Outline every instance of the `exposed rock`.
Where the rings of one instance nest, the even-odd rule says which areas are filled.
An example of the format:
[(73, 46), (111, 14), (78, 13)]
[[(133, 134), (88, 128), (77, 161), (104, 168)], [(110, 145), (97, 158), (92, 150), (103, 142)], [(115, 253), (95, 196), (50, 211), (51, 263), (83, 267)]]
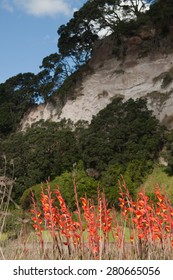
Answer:
[(167, 167), (168, 166), (168, 162), (166, 161), (164, 157), (159, 157), (159, 161), (160, 165)]
[(156, 33), (156, 30), (154, 28), (148, 29), (148, 27), (143, 27), (141, 31), (140, 30), (139, 35), (142, 40), (146, 40), (150, 39), (154, 37)]
[(56, 100), (54, 102), (50, 102), (43, 104), (37, 105), (35, 106), (26, 113), (20, 124), (19, 130), (25, 130), (33, 124), (41, 120), (45, 120), (45, 121), (49, 120), (54, 121), (58, 121), (61, 113), (62, 107), (62, 105), (59, 99), (57, 97)]
[(134, 54), (135, 52), (137, 53), (139, 49), (140, 47), (141, 49), (142, 39), (140, 37), (136, 36), (135, 36), (131, 38), (127, 41), (127, 50), (126, 54), (128, 55), (130, 54)]
[(95, 44), (93, 51), (92, 58), (90, 63), (91, 67), (96, 68), (101, 67), (103, 64), (107, 59), (112, 57), (112, 50), (114, 49), (116, 42), (112, 37), (111, 35), (109, 38), (106, 38), (102, 40), (98, 40)]
[(142, 39), (138, 36), (134, 36), (130, 38), (129, 38), (127, 42), (129, 48), (133, 45), (140, 45), (142, 43)]
[[(140, 35), (129, 38), (122, 38), (121, 51), (121, 55), (115, 55), (114, 51), (118, 46), (118, 42), (111, 37), (98, 42), (94, 50), (90, 65), (94, 70), (93, 72), (83, 76), (81, 83), (75, 90), (77, 93), (74, 98), (68, 98), (63, 106), (58, 98), (54, 103), (48, 103), (43, 105), (39, 105), (26, 114), (21, 123), (21, 129), (24, 130), (33, 123), (42, 119), (46, 120), (59, 121), (63, 119), (70, 119), (75, 123), (80, 120), (91, 122), (93, 117), (116, 97), (121, 96), (126, 100), (130, 98), (136, 99), (142, 97), (147, 99), (149, 109), (153, 110), (155, 116), (162, 122), (167, 124), (169, 128), (173, 128), (173, 82), (171, 79), (165, 88), (163, 86), (163, 73), (168, 73), (173, 66), (173, 51), (165, 52), (161, 51), (153, 46), (149, 39), (154, 36), (156, 30), (152, 29), (147, 30), (142, 29), (137, 33)], [(139, 54), (143, 47), (147, 42), (147, 53), (140, 59)]]

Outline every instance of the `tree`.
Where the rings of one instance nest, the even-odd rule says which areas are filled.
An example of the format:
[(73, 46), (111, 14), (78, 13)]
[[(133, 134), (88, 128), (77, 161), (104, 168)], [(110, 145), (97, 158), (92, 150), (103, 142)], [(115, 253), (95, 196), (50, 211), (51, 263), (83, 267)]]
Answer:
[[(58, 46), (59, 50), (63, 57), (70, 57), (74, 63), (77, 67), (87, 61), (90, 57), (91, 52), (93, 44), (94, 41), (98, 39), (97, 31), (93, 29), (93, 27), (91, 23), (92, 17), (93, 9), (88, 9), (88, 1), (84, 6), (83, 10), (82, 11), (80, 10), (74, 13), (74, 17), (65, 25), (60, 26), (58, 30), (59, 39), (58, 40)], [(91, 14), (87, 12), (90, 10)]]
[[(79, 161), (79, 155), (74, 132), (70, 128), (68, 122), (63, 121), (59, 123), (41, 122), (29, 129), (24, 133), (15, 133), (0, 143), (0, 157), (6, 155), (8, 166), (12, 159), (14, 163), (14, 172), (16, 179), (14, 190), (15, 196), (18, 199), (25, 189), (35, 184), (45, 181), (50, 177), (52, 179), (66, 171), (72, 171), (73, 163)], [(7, 176), (10, 176), (11, 169), (7, 168)]]
[(36, 76), (37, 89), (41, 98), (43, 98), (43, 101), (45, 101), (61, 86), (62, 82), (61, 75), (63, 71), (61, 63), (61, 57), (58, 53), (54, 53), (46, 57), (42, 60), (42, 64), (40, 67), (40, 69), (42, 69)]
[(173, 15), (173, 1), (171, 0), (156, 0), (155, 2), (154, 0), (154, 5), (152, 5), (150, 10), (149, 13), (150, 17), (158, 30), (162, 29), (162, 33), (168, 33), (164, 31), (168, 31), (170, 27), (171, 22)]
[[(98, 182), (92, 178), (87, 175), (87, 174), (81, 165), (81, 161), (72, 172), (67, 172), (69, 171), (64, 172), (59, 176), (58, 176), (52, 181), (51, 182), (51, 189), (53, 197), (55, 198), (55, 191), (58, 185), (58, 189), (59, 188), (62, 195), (71, 211), (77, 210), (76, 209), (76, 205), (74, 193), (74, 189), (73, 180), (75, 176), (75, 179), (79, 201), (80, 204), (80, 198), (85, 196), (86, 195), (96, 203), (97, 199), (97, 194)], [(21, 203), (23, 208), (27, 206), (28, 207), (29, 207), (31, 203), (30, 194), (31, 188), (30, 188), (26, 190), (25, 190), (20, 200)], [(37, 200), (38, 201), (40, 200), (40, 196), (41, 190), (40, 185), (36, 185), (31, 187), (34, 192)], [(46, 183), (44, 186), (46, 187)]]
[(42, 64), (40, 67), (41, 71), (34, 77), (36, 77), (37, 89), (40, 97), (45, 101), (57, 91), (62, 85), (67, 78), (71, 75), (73, 71), (71, 67), (64, 57), (64, 60), (61, 55), (57, 53), (53, 53), (42, 60)]
[(123, 21), (128, 21), (132, 18), (138, 17), (145, 10), (148, 5), (145, 0), (88, 0), (82, 7), (79, 11), (75, 12), (72, 19), (65, 25), (61, 25), (58, 31), (59, 38), (58, 41), (58, 46), (60, 53), (64, 57), (70, 57), (73, 59), (77, 66), (87, 61), (90, 57), (94, 42), (98, 39), (100, 34), (109, 34), (116, 31), (117, 25)]
[(135, 101), (131, 99), (123, 103), (121, 98), (117, 98), (104, 109), (99, 112), (97, 116), (94, 117), (88, 129), (81, 135), (80, 144), (83, 160), (87, 168), (93, 168), (100, 172), (104, 171), (108, 164), (113, 164), (117, 162), (126, 167), (130, 161), (134, 160), (142, 160), (142, 161), (156, 158), (162, 146), (163, 131), (159, 124), (159, 122), (147, 108), (145, 100), (141, 99)]
[(144, 181), (147, 175), (151, 172), (153, 163), (149, 160), (138, 160), (134, 159), (128, 163), (127, 167), (123, 175), (125, 181), (129, 191), (134, 199), (137, 192), (137, 189)]
[(163, 152), (162, 153), (163, 156), (166, 160), (168, 164), (167, 168), (166, 169), (168, 173), (168, 174), (172, 176), (173, 174), (173, 130), (172, 130), (165, 132), (165, 147)]
[(0, 134), (4, 134), (5, 135), (15, 130), (20, 121), (27, 109), (33, 105), (38, 97), (38, 93), (37, 90), (35, 82), (34, 84), (34, 79), (35, 75), (32, 73), (27, 73), (21, 74), (22, 73), (10, 78), (4, 83), (0, 85)]
[(105, 193), (108, 200), (110, 206), (118, 207), (119, 203), (119, 199), (118, 201), (119, 195), (119, 191), (120, 193), (118, 182), (121, 178), (122, 175), (124, 174), (125, 170), (124, 166), (116, 162), (115, 164), (109, 164), (104, 172), (102, 172), (101, 179), (101, 187), (102, 189)]

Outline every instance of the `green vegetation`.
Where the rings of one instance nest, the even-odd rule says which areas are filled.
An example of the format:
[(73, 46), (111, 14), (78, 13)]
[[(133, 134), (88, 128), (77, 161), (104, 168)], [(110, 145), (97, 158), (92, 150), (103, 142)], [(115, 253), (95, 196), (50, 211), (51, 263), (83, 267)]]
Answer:
[[(59, 37), (58, 44), (59, 50), (63, 57), (71, 57), (75, 62), (76, 66), (80, 65), (84, 63), (89, 59), (92, 52), (93, 46), (95, 42), (99, 39), (99, 33), (106, 29), (108, 33), (115, 33), (116, 38), (117, 35), (128, 29), (129, 33), (129, 20), (132, 27), (135, 23), (136, 19), (140, 18), (144, 11), (146, 6), (146, 2), (142, 0), (137, 1), (131, 0), (130, 1), (124, 0), (88, 0), (79, 10), (75, 12), (72, 18), (66, 25), (62, 25), (58, 30)], [(126, 29), (126, 24), (128, 25)]]
[[(20, 122), (27, 110), (31, 109), (34, 104), (50, 100), (54, 101), (54, 96), (58, 96), (62, 107), (68, 98), (75, 98), (73, 89), (79, 83), (84, 72), (93, 70), (85, 63), (88, 62), (93, 52), (95, 42), (99, 39), (98, 33), (106, 29), (115, 41), (115, 48), (113, 52), (117, 55), (121, 51), (125, 56), (125, 50), (123, 37), (129, 37), (139, 33), (141, 27), (155, 28), (156, 32), (155, 36), (151, 42), (144, 40), (144, 45), (147, 44), (147, 51), (154, 47), (158, 47), (160, 38), (170, 33), (170, 23), (173, 16), (173, 4), (171, 0), (165, 0), (155, 1), (147, 12), (143, 13), (147, 2), (141, 0), (137, 1), (131, 0), (111, 0), (107, 1), (103, 0), (88, 0), (79, 10), (75, 12), (72, 18), (66, 25), (62, 25), (58, 30), (59, 37), (58, 41), (59, 53), (53, 53), (44, 58), (40, 67), (41, 71), (37, 74), (29, 73), (19, 74), (9, 79), (4, 83), (0, 85), (0, 139), (16, 131)], [(167, 87), (172, 80), (172, 73), (167, 73), (163, 80), (163, 87)], [(166, 49), (168, 49), (167, 41), (165, 41)]]
[[(82, 219), (81, 235), (87, 243), (89, 234), (87, 227), (94, 216), (97, 225), (95, 233), (98, 238), (99, 219), (101, 214), (103, 220), (105, 214), (116, 222), (112, 230), (118, 230), (116, 235), (112, 237), (108, 229), (113, 223), (107, 226), (108, 233), (107, 237), (101, 231), (101, 236), (116, 244), (114, 256), (123, 257), (117, 248), (122, 248), (122, 240), (137, 245), (138, 258), (145, 258), (145, 252), (138, 250), (138, 244), (134, 242), (138, 228), (131, 234), (135, 224), (135, 218), (128, 223), (128, 219), (138, 212), (136, 206), (141, 210), (139, 202), (142, 198), (146, 201), (145, 192), (151, 200), (151, 207), (157, 199), (161, 199), (165, 204), (159, 204), (165, 216), (165, 209), (168, 205), (167, 196), (170, 202), (167, 212), (172, 211), (173, 197), (173, 130), (167, 131), (152, 114), (147, 108), (146, 101), (141, 98), (135, 101), (131, 99), (125, 102), (120, 98), (116, 98), (92, 120), (91, 125), (84, 121), (74, 124), (70, 121), (64, 120), (58, 123), (41, 121), (33, 125), (24, 132), (18, 131), (19, 124), (25, 113), (38, 103), (47, 101), (56, 102), (54, 97), (58, 98), (61, 108), (68, 99), (76, 98), (75, 88), (79, 85), (84, 75), (92, 71), (88, 62), (92, 54), (95, 42), (99, 39), (98, 34), (106, 28), (116, 42), (114, 52), (118, 57), (123, 48), (123, 39), (140, 33), (141, 28), (153, 28), (156, 32), (152, 40), (145, 40), (140, 55), (144, 55), (152, 48), (158, 47), (161, 38), (167, 49), (171, 48), (171, 39), (168, 47), (166, 36), (170, 34), (170, 24), (173, 18), (173, 0), (157, 0), (147, 12), (143, 14), (144, 4), (141, 9), (142, 0), (136, 1), (130, 0), (88, 0), (66, 25), (61, 26), (58, 31), (59, 37), (59, 53), (51, 54), (43, 59), (40, 72), (36, 75), (32, 73), (19, 74), (9, 79), (0, 86), (0, 174), (15, 179), (11, 200), (6, 208), (8, 200), (4, 191), (1, 202), (6, 206), (1, 208), (0, 221), (3, 225), (0, 230), (0, 243), (5, 245), (9, 241), (20, 237), (23, 243), (22, 252), (14, 247), (15, 258), (31, 257), (31, 249), (26, 247), (28, 240), (33, 247), (38, 241), (31, 232), (30, 210), (33, 206), (32, 191), (34, 194), (38, 208), (41, 209), (41, 185), (45, 193), (50, 194), (49, 198), (55, 199), (55, 190), (59, 190), (59, 201), (55, 200), (55, 206), (60, 211), (63, 224), (61, 236), (61, 242), (67, 241), (69, 232), (67, 228), (68, 223), (63, 220), (65, 211), (72, 221), (72, 228), (78, 220), (78, 211), (81, 207)], [(173, 80), (173, 67), (166, 72), (155, 78), (154, 82), (162, 81), (162, 88), (166, 89)], [(162, 94), (156, 91), (147, 95), (163, 104), (170, 95), (172, 91)], [(47, 241), (50, 246), (52, 232), (44, 231), (43, 242)], [(119, 181), (123, 182), (122, 177), (128, 186), (120, 184), (125, 188), (125, 197), (119, 190)], [(166, 167), (158, 165), (158, 160), (161, 155), (167, 163)], [(45, 258), (50, 258), (54, 252), (52, 248), (47, 248)], [(161, 191), (154, 196), (155, 181), (160, 185)], [(124, 243), (124, 250), (131, 248), (130, 259), (136, 250)], [(153, 234), (157, 244), (159, 237), (163, 247), (162, 237), (157, 236), (153, 227)], [(152, 224), (156, 216), (160, 214), (151, 212)], [(145, 238), (146, 230), (143, 235), (138, 234), (138, 239)], [(32, 251), (32, 257), (38, 258), (37, 253)], [(149, 245), (154, 257), (155, 248)], [(12, 202), (20, 204), (17, 210)], [(45, 190), (51, 181), (49, 192)], [(37, 223), (35, 229), (39, 229), (41, 223)], [(67, 235), (67, 240), (63, 239), (64, 231)], [(7, 249), (10, 254), (13, 243)], [(49, 200), (49, 209), (54, 200)], [(40, 219), (45, 215), (38, 212)], [(99, 211), (100, 203), (104, 211)], [(74, 193), (74, 181), (77, 187)], [(64, 207), (64, 202), (68, 205), (68, 209)], [(171, 230), (167, 225), (164, 230)], [(165, 220), (159, 224), (166, 225)], [(161, 249), (160, 258), (164, 255)], [(69, 251), (69, 257), (74, 257)], [(164, 250), (169, 253), (165, 245)], [(107, 202), (103, 194), (106, 194)], [(149, 233), (151, 235), (151, 227)]]
[(153, 79), (154, 84), (155, 83), (159, 81), (163, 81), (162, 82), (161, 88), (165, 88), (172, 82), (173, 78), (173, 67), (172, 67), (166, 72), (164, 72), (158, 76)]
[[(74, 162), (79, 159), (77, 146), (74, 133), (69, 128), (70, 124), (63, 122), (56, 124), (57, 123), (40, 122), (25, 133), (19, 132), (12, 135), (0, 143), (0, 156), (6, 155), (7, 165), (6, 175), (10, 177), (12, 176), (10, 163), (13, 159), (14, 167), (14, 172), (16, 179), (16, 183), (14, 189), (15, 197), (20, 197), (24, 190), (28, 187), (46, 180), (49, 176), (52, 178), (71, 168)], [(1, 160), (1, 170), (3, 170), (4, 162)]]
[(163, 77), (163, 82), (161, 87), (164, 88), (165, 88), (171, 83), (173, 78), (171, 78), (173, 77), (168, 74), (170, 73), (166, 74), (164, 78)]
[[(98, 185), (104, 189), (111, 205), (117, 206), (118, 193), (117, 182), (122, 174), (129, 185), (131, 195), (135, 198), (137, 189), (145, 180), (148, 174), (152, 172), (153, 165), (157, 160), (162, 147), (166, 146), (168, 165), (168, 172), (172, 175), (173, 166), (172, 159), (173, 153), (171, 132), (167, 135), (156, 119), (148, 109), (144, 100), (140, 99), (135, 101), (131, 99), (123, 103), (121, 98), (117, 98), (97, 115), (93, 119), (90, 125), (81, 123), (75, 125), (70, 122), (64, 120), (58, 123), (42, 122), (37, 123), (25, 132), (17, 132), (20, 122), (27, 110), (32, 108), (38, 102), (50, 100), (54, 102), (54, 97), (58, 95), (62, 107), (68, 98), (76, 98), (73, 90), (80, 82), (84, 73), (92, 71), (87, 63), (93, 51), (94, 43), (98, 38), (98, 32), (107, 27), (117, 41), (117, 46), (122, 47), (121, 35), (129, 37), (135, 34), (143, 25), (152, 26), (156, 29), (156, 40), (165, 35), (173, 14), (172, 1), (156, 1), (146, 13), (142, 12), (145, 5), (141, 7), (142, 1), (130, 1), (132, 5), (125, 0), (94, 1), (88, 0), (79, 11), (75, 12), (73, 17), (67, 24), (60, 27), (58, 31), (59, 35), (59, 53), (51, 54), (43, 59), (40, 72), (36, 75), (32, 73), (19, 74), (0, 85), (0, 155), (1, 159), (0, 166), (1, 175), (16, 178), (13, 193), (13, 199), (22, 205), (25, 210), (30, 207), (30, 186), (37, 192), (39, 182), (45, 182), (48, 178), (56, 184), (56, 180), (62, 184), (62, 192), (65, 199), (69, 201), (70, 208), (74, 210), (75, 206), (71, 188), (73, 175), (79, 183), (79, 196), (87, 195), (95, 199)], [(156, 77), (156, 80), (162, 78), (164, 88), (168, 86), (173, 76), (171, 68), (163, 77)], [(164, 102), (168, 94), (160, 97), (160, 102)]]
[[(52, 181), (57, 175), (59, 184), (63, 186), (62, 192), (65, 198), (72, 209), (75, 207), (71, 188), (73, 175), (79, 183), (79, 193), (81, 197), (86, 194), (94, 199), (96, 195), (98, 183), (102, 189), (104, 188), (111, 204), (117, 205), (117, 201), (114, 199), (118, 197), (116, 184), (122, 174), (131, 187), (130, 192), (134, 197), (137, 189), (144, 180), (146, 176), (152, 169), (153, 163), (156, 159), (163, 145), (163, 129), (157, 120), (147, 108), (145, 100), (140, 99), (135, 101), (131, 99), (123, 103), (121, 98), (116, 98), (92, 120), (91, 124), (86, 128), (79, 123), (74, 126), (70, 121), (62, 121), (58, 123), (48, 122), (40, 122), (34, 125), (24, 133), (20, 132), (12, 134), (0, 143), (0, 155), (6, 157), (6, 176), (12, 177), (11, 161), (14, 167), (14, 172), (16, 179), (13, 191), (13, 197), (17, 202), (26, 189), (25, 198), (27, 199), (22, 200), (23, 208), (27, 208), (28, 202), (28, 188), (34, 185), (46, 181), (49, 177)], [(1, 171), (4, 167), (4, 162), (1, 160)]]
[(163, 152), (163, 155), (167, 161), (168, 165), (166, 170), (169, 175), (172, 176), (173, 174), (173, 130), (171, 130), (165, 133), (165, 148)]
[(34, 74), (30, 73), (26, 73), (24, 74), (20, 74), (7, 80), (4, 84), (0, 84), (0, 138), (7, 135), (11, 132), (16, 130), (17, 126), (27, 109), (33, 105), (34, 103), (35, 98), (37, 98), (37, 94), (34, 87), (33, 82)]
[(153, 198), (153, 196), (154, 190), (157, 185), (159, 185), (163, 192), (167, 194), (172, 204), (173, 204), (173, 187), (172, 189), (173, 181), (173, 177), (168, 174), (167, 172), (167, 168), (163, 166), (157, 165), (156, 165), (153, 170), (144, 183), (141, 187), (141, 189), (145, 189), (146, 193), (149, 197)]

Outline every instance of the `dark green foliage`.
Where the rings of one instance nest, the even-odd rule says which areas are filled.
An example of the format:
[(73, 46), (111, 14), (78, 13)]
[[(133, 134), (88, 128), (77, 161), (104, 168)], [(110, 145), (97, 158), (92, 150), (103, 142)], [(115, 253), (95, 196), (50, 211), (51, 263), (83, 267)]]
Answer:
[[(160, 37), (166, 36), (170, 32), (171, 21), (173, 17), (173, 4), (172, 0), (159, 0), (153, 1), (137, 0), (139, 1), (131, 0), (88, 0), (73, 16), (67, 24), (61, 26), (58, 30), (59, 39), (58, 40), (58, 48), (63, 58), (66, 57), (71, 58), (77, 68), (88, 60), (91, 56), (94, 44), (99, 38), (99, 32), (103, 34), (106, 29), (105, 36), (112, 33), (115, 38), (121, 41), (123, 35), (128, 36), (135, 35), (141, 26), (147, 26), (149, 29), (154, 27), (156, 29), (157, 33), (152, 43), (158, 45)], [(145, 12), (145, 8), (148, 3), (152, 3), (149, 10)]]
[[(80, 200), (80, 197), (85, 197), (86, 194), (88, 196), (86, 197), (93, 199), (96, 203), (97, 199), (97, 194), (98, 182), (94, 179), (88, 176), (85, 170), (83, 169), (76, 169), (75, 175), (74, 175), (77, 187), (77, 191), (79, 200)], [(62, 195), (71, 210), (76, 210), (76, 207), (74, 193), (74, 188), (72, 178), (73, 174), (71, 173), (65, 172), (67, 173), (64, 173), (60, 176), (56, 178), (56, 181), (58, 185)]]
[[(59, 40), (58, 44), (60, 53), (54, 53), (49, 55), (43, 59), (40, 72), (36, 75), (29, 73), (19, 74), (9, 79), (4, 83), (0, 85), (0, 137), (3, 137), (15, 131), (18, 126), (20, 121), (27, 109), (31, 108), (35, 103), (44, 101), (55, 95), (59, 95), (62, 105), (66, 102), (67, 96), (75, 87), (81, 76), (82, 67), (79, 70), (79, 66), (88, 60), (92, 54), (93, 46), (98, 37), (98, 32), (103, 31), (106, 27), (110, 31), (119, 43), (113, 52), (117, 54), (122, 47), (124, 55), (125, 51), (121, 45), (123, 36), (130, 36), (136, 34), (139, 27), (143, 25), (156, 28), (157, 33), (151, 44), (158, 46), (159, 42), (160, 36), (165, 36), (169, 33), (173, 15), (173, 0), (165, 0), (156, 1), (146, 13), (142, 12), (145, 5), (141, 5), (144, 1), (140, 0), (138, 1), (130, 0), (130, 5), (128, 0), (88, 0), (79, 11), (75, 12), (73, 17), (67, 24), (60, 27), (58, 31), (59, 35)], [(172, 79), (167, 75), (163, 82), (163, 87), (168, 85)], [(150, 50), (150, 43), (143, 49), (143, 54)], [(79, 71), (75, 72), (76, 66)]]
[(159, 0), (153, 5), (152, 5), (148, 13), (152, 22), (160, 33), (163, 36), (167, 35), (167, 34), (169, 31), (171, 21), (173, 17), (173, 1), (171, 0)]
[(47, 101), (49, 97), (50, 97), (57, 92), (64, 82), (71, 74), (72, 73), (69, 65), (63, 60), (61, 55), (57, 53), (54, 53), (44, 58), (40, 67), (42, 70), (35, 77), (35, 78), (37, 82), (37, 86), (40, 97), (45, 101)]
[(124, 174), (124, 179), (128, 187), (129, 191), (133, 198), (135, 198), (137, 192), (137, 188), (143, 183), (147, 175), (151, 173), (153, 165), (153, 162), (149, 160), (133, 160), (128, 163), (126, 170)]
[(162, 153), (164, 158), (165, 158), (168, 163), (168, 167), (167, 165), (166, 170), (171, 177), (173, 174), (173, 130), (166, 132), (165, 135), (165, 148)]
[(135, 159), (144, 161), (149, 159), (153, 160), (156, 156), (162, 145), (162, 130), (159, 125), (159, 122), (152, 116), (151, 112), (147, 109), (145, 100), (140, 99), (136, 101), (131, 99), (124, 103), (120, 98), (115, 100), (104, 109), (95, 117), (93, 119), (89, 128), (85, 130), (81, 138), (81, 150), (83, 151), (82, 156), (87, 168), (94, 168), (101, 172), (101, 171), (105, 170), (108, 164), (117, 162), (126, 167), (129, 162)]
[[(14, 190), (14, 195), (15, 199), (19, 199), (24, 190), (33, 185), (38, 183), (43, 182), (49, 178), (52, 179), (59, 175), (64, 174), (60, 179), (62, 185), (67, 176), (70, 183), (72, 179), (70, 173), (73, 169), (74, 165), (81, 159), (84, 163), (84, 168), (77, 166), (77, 179), (80, 173), (80, 181), (79, 192), (81, 196), (80, 190), (94, 197), (94, 194), (89, 186), (94, 184), (94, 179), (85, 174), (85, 169), (92, 172), (97, 179), (101, 179), (101, 185), (105, 190), (112, 204), (117, 204), (114, 200), (117, 196), (116, 190), (112, 188), (116, 183), (120, 175), (124, 175), (128, 182), (131, 182), (131, 194), (135, 194), (136, 187), (139, 186), (145, 176), (149, 171), (148, 164), (149, 160), (154, 161), (162, 146), (162, 130), (158, 122), (147, 109), (145, 101), (141, 99), (136, 101), (131, 99), (123, 104), (122, 99), (117, 98), (97, 115), (93, 119), (88, 128), (80, 124), (76, 125), (76, 130), (72, 132), (72, 123), (65, 121), (59, 123), (41, 122), (34, 125), (24, 133), (20, 132), (12, 135), (0, 143), (0, 154), (2, 158), (6, 154), (7, 162), (7, 175), (11, 178), (12, 172), (10, 163), (12, 159), (14, 163), (14, 172), (16, 179)], [(3, 170), (5, 162), (1, 161), (0, 169)], [(68, 190), (66, 195), (70, 197), (73, 193)], [(63, 192), (66, 192), (66, 187), (64, 186)]]
[[(27, 110), (33, 106), (34, 104), (49, 100), (48, 99), (57, 92), (61, 95), (62, 91), (58, 92), (58, 91), (61, 87), (65, 80), (70, 76), (73, 71), (70, 66), (58, 53), (54, 53), (44, 58), (40, 67), (42, 69), (37, 75), (30, 73), (19, 74), (15, 76), (10, 78), (4, 83), (0, 85), (0, 137), (5, 136), (9, 134), (17, 129), (20, 122)], [(65, 97), (63, 95), (62, 99)]]
[(121, 175), (122, 177), (125, 171), (125, 167), (122, 165), (118, 163), (114, 163), (116, 164), (109, 164), (106, 170), (107, 171), (102, 172), (101, 179), (101, 188), (105, 193), (108, 200), (110, 206), (113, 206), (118, 207), (119, 203), (118, 199), (119, 195), (119, 186), (118, 181), (121, 180)]
[[(85, 192), (93, 198), (96, 194), (96, 181), (86, 174), (85, 170), (92, 170), (101, 182), (101, 188), (104, 188), (111, 204), (117, 205), (117, 181), (122, 174), (130, 187), (130, 193), (135, 196), (136, 189), (142, 182), (146, 174), (150, 172), (151, 164), (157, 157), (163, 143), (163, 131), (158, 122), (147, 109), (146, 102), (141, 99), (135, 101), (131, 99), (123, 103), (121, 98), (116, 99), (97, 115), (93, 119), (90, 126), (86, 128), (78, 124), (75, 131), (72, 130), (72, 124), (65, 122), (56, 123), (41, 122), (30, 129), (25, 133), (14, 133), (18, 127), (19, 123), (27, 109), (31, 108), (38, 100), (45, 100), (57, 94), (63, 106), (71, 93), (70, 98), (75, 98), (73, 91), (82, 79), (84, 73), (91, 70), (87, 64), (78, 67), (90, 58), (94, 43), (98, 38), (98, 31), (109, 28), (121, 45), (121, 35), (129, 36), (134, 35), (138, 28), (144, 24), (155, 27), (158, 32), (158, 36), (167, 34), (173, 15), (173, 9), (172, 0), (158, 1), (146, 14), (142, 13), (138, 6), (128, 6), (128, 1), (110, 0), (106, 1), (100, 0), (88, 0), (79, 11), (75, 12), (73, 17), (67, 24), (60, 27), (58, 32), (60, 36), (58, 44), (61, 53), (51, 54), (43, 59), (40, 72), (36, 75), (30, 73), (20, 74), (7, 80), (4, 84), (0, 84), (0, 157), (7, 156), (7, 175), (11, 178), (13, 173), (10, 162), (14, 161), (14, 172), (16, 180), (13, 196), (18, 200), (23, 192), (29, 187), (49, 178), (54, 179), (57, 175), (66, 199), (71, 201), (70, 207), (74, 208), (74, 201), (71, 172), (74, 164), (82, 160), (85, 168), (78, 168), (76, 178), (79, 183), (79, 196), (83, 196)], [(173, 171), (172, 157), (173, 153), (172, 143), (168, 141), (169, 167)], [(23, 208), (27, 208), (30, 203), (30, 193), (22, 202)], [(171, 82), (170, 74), (163, 79), (164, 88)], [(123, 4), (123, 18), (119, 17), (120, 4)], [(72, 60), (78, 70), (71, 75), (75, 68), (70, 66)], [(4, 165), (3, 159), (0, 163), (1, 174), (3, 173)], [(133, 20), (128, 17), (133, 14)], [(115, 9), (110, 9), (112, 4)]]
[(7, 80), (4, 84), (0, 84), (0, 138), (2, 135), (6, 135), (15, 130), (20, 121), (27, 109), (33, 105), (34, 101), (37, 96), (33, 82), (34, 74), (30, 73), (26, 73), (24, 74), (19, 74)]
[(117, 33), (122, 23), (127, 22), (132, 18), (139, 17), (144, 10), (145, 6), (145, 2), (142, 0), (136, 1), (130, 0), (130, 5), (128, 0), (88, 0), (79, 10), (75, 12), (72, 19), (65, 25), (60, 26), (58, 30), (59, 37), (58, 42), (58, 46), (59, 50), (63, 57), (71, 57), (75, 61), (76, 67), (86, 62), (90, 57), (93, 47), (94, 42), (99, 38), (98, 33), (106, 29), (109, 33), (114, 31)]
[[(8, 165), (12, 158), (14, 162), (14, 173), (16, 178), (17, 178), (14, 190), (16, 198), (20, 196), (26, 188), (40, 182), (48, 179), (48, 177), (53, 178), (66, 170), (72, 169), (72, 165), (76, 160), (79, 157), (74, 134), (70, 129), (68, 124), (65, 122), (61, 122), (60, 124), (52, 123), (46, 122), (48, 123), (41, 123), (35, 127), (31, 128), (25, 133), (19, 133), (12, 135), (6, 140), (1, 143), (0, 148), (0, 155), (6, 154)], [(7, 170), (7, 176), (11, 173), (10, 166)]]
[(173, 78), (168, 72), (163, 79), (162, 86), (160, 87), (165, 88), (166, 88), (172, 81)]
[(97, 17), (99, 11), (96, 4), (97, 1), (87, 1), (80, 10), (75, 12), (73, 18), (65, 25), (60, 26), (58, 30), (59, 37), (58, 42), (58, 47), (63, 57), (72, 57), (75, 61), (76, 66), (82, 64), (87, 61), (90, 55), (92, 48), (93, 42), (98, 38), (97, 31), (95, 31), (91, 23), (93, 18)]
[[(75, 179), (79, 201), (80, 204), (80, 197), (85, 197), (86, 194), (88, 196), (87, 197), (92, 199), (96, 202), (97, 198), (97, 194), (98, 182), (92, 178), (88, 176), (85, 170), (84, 171), (83, 163), (80, 161), (72, 172), (67, 172), (67, 171), (61, 174), (62, 175), (57, 177), (51, 182), (50, 187), (51, 185), (51, 190), (54, 199), (56, 198), (55, 191), (58, 188), (69, 207), (73, 212), (76, 208), (75, 199), (74, 188), (73, 179)], [(41, 185), (37, 185), (25, 190), (20, 200), (21, 205), (23, 209), (27, 209), (30, 207), (31, 203), (31, 190), (33, 191), (36, 199), (38, 203), (40, 203)], [(47, 188), (47, 184), (46, 183), (41, 186), (45, 189)]]
[(102, 172), (101, 181), (101, 187), (104, 191), (109, 202), (110, 206), (114, 206), (118, 209), (119, 202), (118, 197), (119, 199), (119, 180), (120, 182), (124, 180), (127, 186), (132, 197), (135, 198), (137, 190), (137, 189), (143, 182), (145, 178), (152, 170), (153, 163), (151, 161), (133, 160), (128, 163), (126, 167), (118, 163), (113, 164), (109, 164), (106, 170), (107, 171)]

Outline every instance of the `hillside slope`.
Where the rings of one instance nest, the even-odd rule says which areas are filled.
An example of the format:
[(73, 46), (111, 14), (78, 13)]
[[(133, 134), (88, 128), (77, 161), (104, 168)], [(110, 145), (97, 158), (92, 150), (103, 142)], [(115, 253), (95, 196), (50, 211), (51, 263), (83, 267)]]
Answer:
[(83, 72), (83, 77), (74, 90), (73, 95), (69, 90), (66, 102), (62, 105), (58, 96), (54, 98), (54, 102), (50, 102), (36, 106), (26, 114), (21, 123), (21, 130), (24, 130), (33, 123), (42, 119), (58, 122), (64, 118), (72, 120), (75, 123), (80, 120), (84, 120), (90, 122), (93, 116), (95, 115), (116, 97), (121, 96), (126, 100), (130, 98), (136, 99), (142, 97), (147, 98), (148, 108), (153, 110), (155, 116), (169, 128), (173, 128), (173, 50), (173, 25), (168, 27), (170, 31), (168, 36), (160, 38), (155, 29), (144, 26), (131, 36), (122, 36), (120, 43), (116, 38), (112, 36), (106, 38), (96, 44), (92, 57), (88, 65), (93, 70), (88, 73)]

